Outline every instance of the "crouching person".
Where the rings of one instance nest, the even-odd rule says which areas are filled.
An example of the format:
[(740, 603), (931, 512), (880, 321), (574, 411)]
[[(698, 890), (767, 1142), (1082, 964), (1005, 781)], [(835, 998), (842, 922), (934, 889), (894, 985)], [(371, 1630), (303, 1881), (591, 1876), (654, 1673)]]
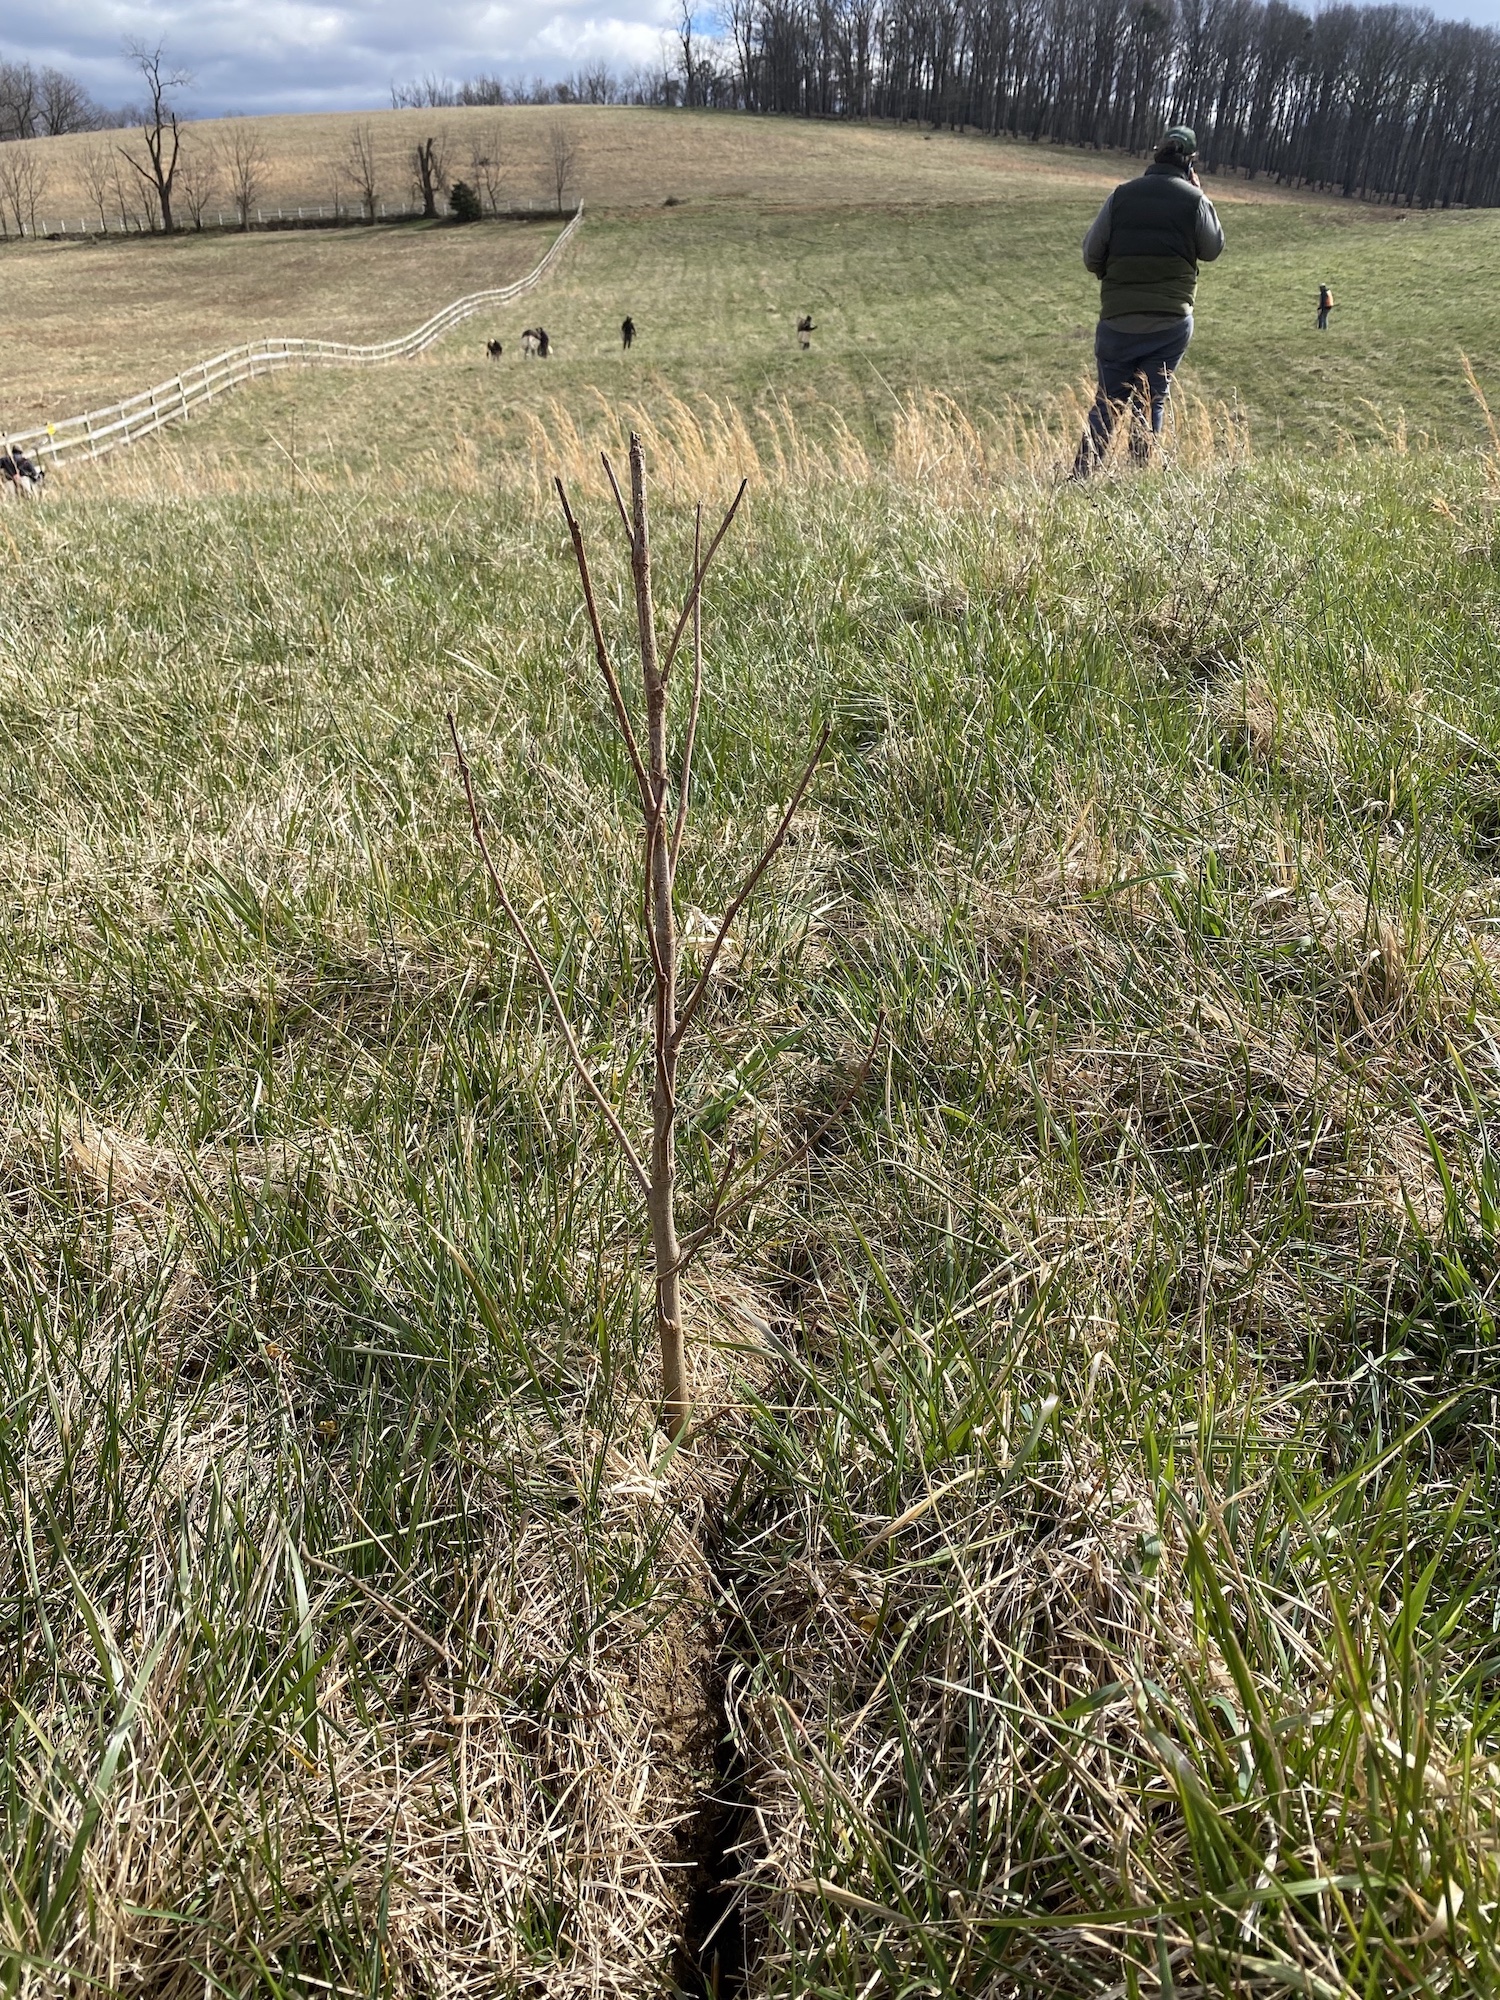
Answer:
[(17, 447), (7, 445), (0, 452), (0, 481), (6, 491), (24, 496), (34, 496), (39, 493), (45, 474), (42, 467)]
[(1192, 336), (1194, 303), (1200, 264), (1217, 260), (1224, 246), (1223, 230), (1195, 172), (1196, 137), (1190, 127), (1172, 127), (1143, 175), (1116, 188), (1101, 208), (1083, 242), (1084, 266), (1101, 281), (1101, 313), (1096, 331), (1097, 395), (1073, 466), (1073, 478), (1086, 478), (1101, 462), (1121, 413), (1130, 410), (1132, 456), (1142, 464), (1149, 459), (1153, 438), (1161, 432), (1172, 379)]

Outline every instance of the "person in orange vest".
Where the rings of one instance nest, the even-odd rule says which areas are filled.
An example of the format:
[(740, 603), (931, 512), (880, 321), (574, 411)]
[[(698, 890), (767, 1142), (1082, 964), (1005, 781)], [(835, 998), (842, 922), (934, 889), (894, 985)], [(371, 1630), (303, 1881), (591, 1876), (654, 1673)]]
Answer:
[(1328, 284), (1321, 284), (1319, 290), (1317, 313), (1317, 330), (1326, 330), (1329, 322), (1329, 314), (1334, 305), (1334, 296)]

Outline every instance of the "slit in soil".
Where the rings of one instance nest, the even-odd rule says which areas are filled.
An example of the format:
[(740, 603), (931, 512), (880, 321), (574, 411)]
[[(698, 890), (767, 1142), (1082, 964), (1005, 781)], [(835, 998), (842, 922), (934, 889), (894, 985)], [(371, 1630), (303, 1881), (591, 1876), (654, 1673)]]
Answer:
[(746, 1991), (747, 1953), (740, 1880), (743, 1857), (739, 1849), (751, 1818), (743, 1761), (730, 1733), (721, 1687), (715, 1690), (716, 1734), (714, 1783), (701, 1799), (689, 1837), (689, 1848), (696, 1864), (673, 1975), (676, 1989), (689, 2000), (741, 2000)]

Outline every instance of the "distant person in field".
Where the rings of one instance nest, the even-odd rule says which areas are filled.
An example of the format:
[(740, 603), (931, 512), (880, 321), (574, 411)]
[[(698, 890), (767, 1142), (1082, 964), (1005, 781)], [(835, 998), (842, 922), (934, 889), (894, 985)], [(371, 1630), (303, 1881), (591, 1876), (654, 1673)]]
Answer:
[(0, 455), (0, 477), (8, 487), (19, 492), (30, 494), (38, 491), (45, 475), (42, 467), (17, 447), (8, 445)]
[(1322, 284), (1319, 290), (1317, 313), (1317, 330), (1326, 330), (1329, 323), (1329, 315), (1335, 303), (1333, 294), (1329, 286)]
[(1086, 478), (1101, 462), (1121, 413), (1130, 408), (1132, 457), (1147, 462), (1153, 441), (1162, 428), (1172, 377), (1187, 348), (1193, 331), (1193, 309), (1200, 264), (1217, 260), (1224, 247), (1223, 229), (1195, 171), (1196, 137), (1192, 129), (1178, 125), (1167, 132), (1144, 175), (1118, 186), (1101, 208), (1083, 242), (1085, 268), (1101, 280), (1101, 307), (1095, 344), (1099, 389), (1073, 466), (1073, 478)]
[(635, 337), (636, 330), (633, 318), (627, 315), (621, 323), (622, 348), (627, 352), (631, 347)]
[(805, 315), (798, 318), (796, 330), (799, 336), (800, 346), (804, 349), (810, 348), (810, 334), (817, 330), (811, 315)]

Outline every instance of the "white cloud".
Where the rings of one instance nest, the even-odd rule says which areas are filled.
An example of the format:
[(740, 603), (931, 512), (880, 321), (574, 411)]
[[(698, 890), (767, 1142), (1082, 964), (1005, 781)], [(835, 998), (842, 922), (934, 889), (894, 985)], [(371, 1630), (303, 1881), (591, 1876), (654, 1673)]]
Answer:
[[(564, 75), (575, 63), (602, 58), (621, 70), (653, 59), (676, 10), (675, 0), (620, 0), (620, 12), (599, 14), (596, 0), (553, 0), (542, 14), (514, 0), (302, 0), (59, 0), (8, 0), (0, 24), (0, 55), (56, 65), (79, 76), (101, 102), (114, 105), (139, 97), (139, 82), (121, 53), (126, 39), (167, 46), (171, 59), (195, 77), (183, 106), (201, 115), (230, 110), (361, 108), (384, 103), (391, 83), (429, 75), (459, 79), (484, 72), (513, 78)], [(1500, 0), (1436, 0), (1440, 16), (1500, 21)]]
[(675, 10), (672, 0), (622, 0), (621, 12), (601, 15), (589, 0), (555, 0), (543, 15), (512, 0), (374, 0), (366, 4), (313, 4), (311, 0), (171, 0), (149, 6), (114, 0), (9, 0), (0, 29), (0, 55), (58, 66), (80, 76), (98, 100), (112, 105), (139, 97), (139, 80), (122, 52), (127, 41), (166, 46), (171, 63), (193, 74), (194, 88), (182, 96), (183, 107), (203, 116), (231, 110), (361, 108), (386, 102), (391, 81), (431, 75), (456, 79), (486, 73), (510, 77), (559, 76), (579, 61), (603, 58), (622, 70), (651, 59)]

